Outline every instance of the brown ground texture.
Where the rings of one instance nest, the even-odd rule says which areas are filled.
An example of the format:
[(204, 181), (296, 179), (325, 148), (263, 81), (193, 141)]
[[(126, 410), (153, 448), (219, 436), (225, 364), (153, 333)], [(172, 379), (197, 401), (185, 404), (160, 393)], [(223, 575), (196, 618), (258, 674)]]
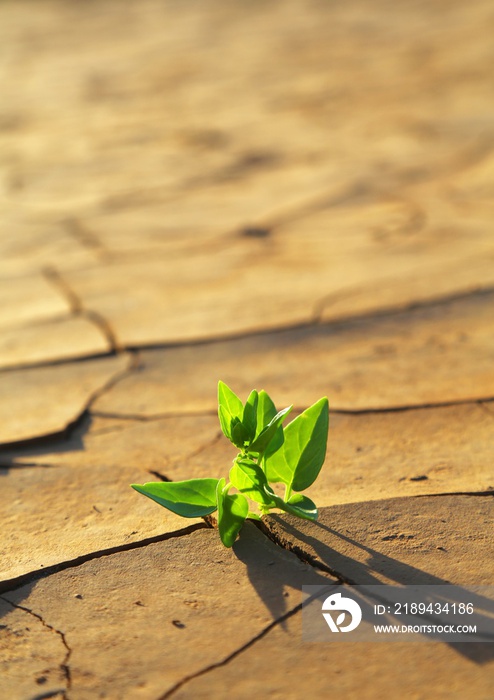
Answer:
[[(163, 700), (167, 698), (290, 698), (493, 700), (494, 644), (334, 642), (310, 643), (303, 638), (302, 585), (349, 591), (355, 584), (494, 586), (494, 81), (494, 6), (490, 0), (431, 2), (272, 0), (226, 3), (215, 0), (92, 0), (4, 0), (0, 5), (0, 514), (0, 699), (5, 700)], [(321, 509), (316, 525), (279, 513), (246, 525), (232, 549), (223, 548), (212, 520), (184, 520), (130, 490), (129, 483), (226, 475), (235, 452), (219, 431), (215, 389), (220, 378), (244, 398), (252, 388), (268, 390), (280, 408), (293, 403), (295, 414), (324, 395), (330, 399), (330, 428), (326, 464), (308, 494)]]

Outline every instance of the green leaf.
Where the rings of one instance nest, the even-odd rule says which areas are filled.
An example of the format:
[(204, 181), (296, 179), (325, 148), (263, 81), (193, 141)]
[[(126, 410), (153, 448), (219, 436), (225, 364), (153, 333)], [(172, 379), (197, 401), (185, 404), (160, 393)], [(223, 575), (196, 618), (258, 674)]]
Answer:
[(247, 435), (247, 439), (249, 442), (253, 440), (256, 434), (257, 420), (258, 392), (254, 390), (250, 393), (243, 410), (242, 423), (245, 429)]
[(293, 474), (287, 463), (283, 453), (283, 449), (285, 430), (281, 429), (283, 432), (283, 442), (279, 449), (274, 452), (267, 451), (264, 455), (262, 460), (263, 468), (267, 478), (270, 483), (285, 483), (287, 486), (291, 481)]
[(173, 482), (150, 482), (143, 485), (134, 484), (130, 486), (140, 493), (150, 498), (162, 506), (181, 516), (190, 518), (206, 516), (216, 511), (216, 490), (219, 479), (205, 478)]
[[(261, 435), (273, 419), (277, 416), (277, 411), (275, 405), (269, 395), (264, 390), (260, 390), (258, 399), (257, 432), (255, 442), (257, 442)], [(255, 449), (251, 452), (256, 452), (264, 457), (277, 451), (284, 442), (282, 425), (280, 425), (270, 440), (266, 440), (266, 435), (263, 436), (262, 441), (258, 442)]]
[(218, 387), (218, 413), (221, 427), (225, 436), (231, 439), (232, 437), (232, 421), (235, 417), (240, 421), (243, 414), (243, 404), (236, 394), (223, 382), (219, 380)]
[(256, 452), (261, 454), (265, 452), (269, 445), (269, 453), (273, 453), (283, 445), (284, 438), (283, 431), (280, 427), (282, 423), (294, 406), (291, 406), (282, 410), (275, 415), (255, 440), (249, 447), (249, 451)]
[(224, 434), (227, 438), (231, 440), (231, 426), (232, 420), (231, 416), (228, 412), (223, 406), (219, 405), (218, 410), (218, 414), (221, 428)]
[(327, 398), (322, 398), (296, 418), (284, 428), (284, 442), (281, 448), (266, 459), (265, 469), (268, 480), (274, 482), (284, 482), (290, 490), (301, 491), (309, 487), (316, 479), (324, 462), (326, 454), (328, 428), (329, 422), (329, 411)]
[(233, 418), (231, 425), (231, 440), (235, 446), (242, 450), (244, 450), (245, 445), (249, 442), (248, 434), (242, 422), (237, 418)]
[(226, 547), (232, 547), (239, 532), (244, 523), (249, 511), (247, 499), (241, 494), (229, 494), (225, 487), (225, 478), (218, 481), (216, 491), (216, 495), (218, 510), (218, 527), (221, 540)]
[(247, 518), (258, 521), (262, 521), (262, 519), (259, 514), (255, 513), (256, 512), (249, 511), (247, 515)]
[(276, 414), (277, 412), (275, 405), (269, 395), (262, 389), (258, 394), (257, 417), (257, 437), (269, 423)]
[(295, 471), (292, 484), (293, 491), (302, 491), (309, 487), (317, 478), (326, 458), (327, 441), (329, 424), (329, 409), (328, 400), (325, 396), (305, 411), (296, 419), (301, 424), (297, 427), (299, 448), (303, 448), (300, 455)]
[(264, 489), (267, 484), (266, 476), (260, 466), (252, 460), (237, 458), (229, 474), (229, 478), (234, 487), (238, 489), (243, 494), (255, 502), (271, 507), (274, 505), (273, 501), (266, 493)]
[(306, 496), (302, 494), (296, 493), (291, 496), (285, 504), (285, 510), (288, 512), (301, 518), (315, 521), (318, 517), (318, 510), (314, 502)]
[(286, 502), (280, 497), (272, 493), (268, 486), (267, 492), (274, 501), (276, 506), (284, 511), (301, 518), (315, 521), (318, 517), (318, 511), (314, 502), (306, 496), (299, 494), (293, 494)]

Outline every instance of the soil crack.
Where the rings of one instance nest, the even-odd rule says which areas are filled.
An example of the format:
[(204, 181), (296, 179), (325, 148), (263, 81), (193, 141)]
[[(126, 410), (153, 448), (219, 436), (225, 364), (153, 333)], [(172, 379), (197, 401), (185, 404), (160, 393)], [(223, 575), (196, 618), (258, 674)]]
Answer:
[(79, 243), (83, 247), (97, 253), (102, 257), (106, 257), (108, 255), (108, 251), (99, 239), (87, 228), (83, 225), (79, 219), (75, 218), (67, 218), (62, 223), (67, 233)]
[[(494, 401), (494, 397), (483, 397), (479, 398), (473, 398), (461, 399), (439, 402), (410, 404), (398, 406), (391, 406), (375, 408), (350, 409), (342, 408), (335, 408), (331, 409), (331, 413), (335, 414), (350, 415), (358, 415), (402, 412), (418, 410), (433, 410), (439, 408), (454, 406), (478, 405), (484, 407), (487, 412), (494, 415), (489, 409), (485, 408), (485, 404)], [(296, 408), (293, 410), (301, 410)]]
[(105, 549), (93, 551), (79, 556), (73, 559), (58, 563), (51, 566), (26, 573), (11, 579), (0, 581), (0, 594), (9, 592), (19, 588), (27, 584), (35, 582), (42, 579), (47, 578), (55, 573), (80, 566), (87, 562), (107, 556), (148, 546), (148, 545), (188, 535), (200, 529), (204, 529), (208, 527), (207, 523), (198, 522), (187, 526), (178, 530), (147, 538), (137, 541), (126, 543)]
[(220, 661), (210, 665), (182, 679), (178, 682), (170, 689), (160, 696), (157, 700), (165, 700), (173, 696), (178, 690), (191, 681), (227, 664), (248, 649), (265, 636), (275, 627), (283, 623), (302, 609), (302, 604), (299, 604), (279, 618), (273, 621), (268, 625), (258, 634), (233, 652)]
[(43, 269), (43, 273), (45, 277), (68, 302), (71, 310), (74, 315), (80, 314), (82, 312), (83, 308), (82, 302), (60, 274), (54, 267), (48, 266)]
[[(432, 410), (444, 407), (478, 405), (487, 411), (490, 415), (494, 415), (494, 411), (487, 407), (494, 401), (494, 397), (487, 397), (460, 399), (430, 403), (421, 403), (392, 406), (361, 408), (330, 408), (330, 414), (339, 415), (360, 415), (394, 413), (421, 410)], [(169, 418), (178, 418), (212, 416), (218, 415), (216, 408), (199, 411), (169, 412), (146, 414), (123, 413), (97, 410), (91, 411), (91, 415), (105, 419), (124, 420), (146, 422), (156, 421)], [(294, 405), (293, 412), (295, 413), (304, 411), (306, 407)], [(197, 454), (210, 445), (198, 448)], [(194, 452), (188, 457), (195, 456), (196, 452)], [(216, 439), (213, 439), (210, 444), (214, 444)]]
[(112, 353), (118, 352), (120, 348), (112, 328), (108, 321), (98, 312), (84, 307), (82, 301), (58, 270), (53, 267), (45, 267), (43, 271), (46, 278), (68, 302), (73, 315), (84, 317), (95, 326), (105, 338)]
[(401, 305), (389, 305), (362, 313), (348, 314), (343, 314), (338, 319), (321, 321), (323, 310), (332, 303), (351, 294), (351, 290), (342, 290), (323, 297), (316, 302), (314, 306), (313, 317), (318, 325), (337, 327), (364, 321), (372, 321), (425, 309), (432, 309), (468, 299), (482, 298), (488, 296), (494, 295), (494, 286), (486, 285), (421, 300), (412, 301)]
[(130, 373), (136, 370), (139, 365), (139, 358), (138, 353), (132, 352), (125, 353), (129, 358), (128, 366), (122, 370), (117, 372), (104, 384), (90, 395), (80, 412), (73, 420), (69, 422), (60, 430), (31, 438), (27, 438), (20, 440), (9, 442), (5, 442), (0, 445), (0, 450), (25, 447), (34, 447), (40, 445), (44, 445), (55, 439), (70, 437), (72, 431), (78, 427), (85, 418), (92, 404), (105, 393), (110, 390), (119, 382)]
[(91, 411), (91, 415), (96, 417), (105, 419), (126, 420), (132, 421), (147, 422), (157, 421), (169, 418), (174, 418), (201, 417), (210, 415), (215, 417), (217, 414), (217, 409), (209, 409), (211, 410), (197, 411), (171, 412), (167, 412), (152, 414), (138, 414), (101, 411), (97, 410)]
[(490, 404), (488, 400), (484, 400), (482, 401), (478, 401), (478, 406), (488, 414), (489, 416), (494, 417), (494, 404)]
[[(7, 598), (0, 596), (1, 601), (2, 600), (14, 608), (23, 611), (37, 619), (47, 629), (59, 636), (66, 651), (65, 656), (60, 666), (64, 678), (66, 683), (66, 691), (62, 693), (62, 697), (66, 700), (68, 700), (67, 692), (70, 691), (72, 682), (69, 662), (72, 652), (64, 633), (45, 621), (41, 615), (26, 607), (15, 603)], [(58, 694), (58, 691), (49, 695), (43, 695), (40, 697), (49, 697)]]
[(286, 551), (293, 553), (301, 562), (332, 576), (340, 583), (344, 583), (350, 585), (356, 585), (356, 582), (351, 579), (340, 572), (324, 564), (294, 543), (280, 535), (280, 533), (272, 530), (262, 521), (254, 521), (254, 523), (268, 539), (278, 546)]

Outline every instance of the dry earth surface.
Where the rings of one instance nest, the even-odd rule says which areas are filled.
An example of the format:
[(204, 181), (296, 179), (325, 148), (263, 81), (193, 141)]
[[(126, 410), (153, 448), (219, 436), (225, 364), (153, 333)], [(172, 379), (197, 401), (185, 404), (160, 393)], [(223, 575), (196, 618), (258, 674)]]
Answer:
[[(308, 0), (223, 3), (218, 0), (143, 1), (4, 0), (0, 6), (0, 483), (2, 487), (0, 581), (0, 698), (7, 700), (63, 699), (270, 698), (340, 697), (344, 700), (400, 697), (492, 700), (494, 644), (399, 643), (314, 644), (302, 641), (301, 585), (349, 586), (360, 583), (494, 585), (494, 232), (494, 8), (490, 0), (414, 3)], [(294, 414), (326, 394), (330, 402), (330, 434), (325, 468), (308, 493), (321, 508), (317, 525), (278, 514), (246, 526), (232, 549), (223, 548), (209, 520), (184, 520), (131, 491), (129, 483), (224, 475), (235, 453), (219, 432), (215, 398), (219, 378), (244, 397), (253, 387), (266, 389), (281, 407), (294, 403)]]

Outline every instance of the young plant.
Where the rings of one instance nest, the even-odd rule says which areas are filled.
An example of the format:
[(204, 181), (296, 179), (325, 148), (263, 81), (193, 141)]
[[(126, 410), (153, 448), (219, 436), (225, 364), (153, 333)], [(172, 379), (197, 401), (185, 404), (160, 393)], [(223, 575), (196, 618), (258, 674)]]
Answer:
[[(300, 493), (311, 485), (317, 477), (325, 460), (329, 419), (328, 399), (323, 397), (283, 428), (282, 423), (291, 411), (292, 406), (277, 412), (274, 403), (265, 391), (252, 391), (244, 404), (228, 386), (220, 381), (218, 387), (218, 413), (222, 431), (239, 451), (230, 470), (228, 484), (224, 478), (200, 478), (174, 482), (153, 482), (142, 485), (132, 484), (132, 488), (179, 515), (190, 518), (207, 516), (217, 511), (217, 522), (221, 540), (226, 547), (231, 547), (247, 518), (257, 519), (275, 508), (305, 519), (316, 520), (318, 516), (317, 508), (313, 501)], [(270, 483), (284, 483), (285, 491), (283, 499), (273, 491)], [(251, 510), (249, 500), (255, 503), (256, 510)]]

